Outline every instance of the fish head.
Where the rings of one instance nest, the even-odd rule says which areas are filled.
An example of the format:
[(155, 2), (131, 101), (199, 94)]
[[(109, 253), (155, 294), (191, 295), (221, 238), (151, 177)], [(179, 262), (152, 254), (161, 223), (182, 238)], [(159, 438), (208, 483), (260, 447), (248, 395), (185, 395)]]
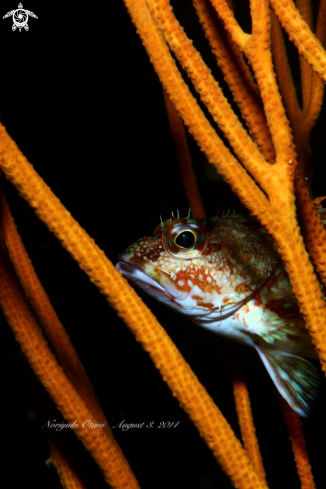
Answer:
[(209, 320), (220, 320), (229, 315), (242, 306), (271, 274), (275, 261), (279, 260), (275, 246), (265, 231), (261, 227), (259, 232), (253, 232), (252, 225), (247, 219), (237, 216), (223, 216), (211, 219), (173, 218), (161, 223), (155, 230), (151, 237), (144, 237), (127, 248), (126, 252), (120, 254), (117, 267), (124, 277), (154, 298), (171, 308), (190, 317), (195, 322), (202, 318)]

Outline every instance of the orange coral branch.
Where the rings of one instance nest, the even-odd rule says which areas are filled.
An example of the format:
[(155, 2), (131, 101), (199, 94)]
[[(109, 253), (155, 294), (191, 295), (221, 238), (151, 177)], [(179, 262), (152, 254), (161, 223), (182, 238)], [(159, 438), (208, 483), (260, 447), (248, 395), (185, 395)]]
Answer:
[[(309, 103), (305, 111), (303, 109), (304, 116), (305, 131), (310, 135), (311, 130), (316, 120), (319, 115), (321, 109), (324, 91), (324, 84), (317, 73), (313, 72), (312, 74), (309, 95)], [(321, 0), (319, 6), (316, 28), (316, 32), (315, 33), (317, 38), (323, 46), (325, 46), (326, 32), (326, 0)]]
[[(227, 149), (205, 117), (181, 76), (158, 30), (146, 7), (140, 2), (132, 11), (132, 16), (156, 70), (168, 94), (184, 121), (211, 163), (216, 165), (220, 173), (247, 206), (251, 209), (255, 209), (255, 215), (258, 209), (262, 210), (268, 205), (268, 201), (258, 187)], [(270, 166), (265, 161), (265, 167), (260, 169), (261, 176)], [(133, 3), (128, 1), (127, 6), (134, 7)], [(243, 164), (251, 164), (246, 160)]]
[(293, 42), (296, 46), (299, 52), (319, 75), (326, 82), (326, 54), (320, 42), (311, 31), (295, 6), (292, 0), (270, 0), (272, 6), (279, 20)]
[(63, 326), (51, 304), (49, 299), (36, 274), (35, 270), (22, 242), (15, 223), (10, 211), (8, 204), (2, 191), (0, 191), (1, 221), (1, 226), (7, 248), (21, 284), (29, 301), (52, 348), (70, 381), (101, 423), (105, 424), (105, 429), (109, 429), (106, 418), (99, 403), (91, 383), (79, 358)]
[(244, 368), (241, 357), (241, 348), (236, 342), (228, 342), (229, 366), (232, 374), (233, 390), (237, 413), (243, 441), (245, 447), (253, 464), (263, 480), (266, 482), (266, 476), (260, 451), (252, 414), (249, 394), (244, 373)]
[(67, 462), (67, 460), (62, 453), (60, 449), (52, 438), (52, 432), (49, 438), (48, 436), (48, 441), (50, 448), (51, 453), (50, 458), (46, 461), (47, 465), (53, 465), (55, 468), (60, 478), (60, 481), (64, 489), (87, 489), (87, 487), (79, 476), (74, 470)]
[(305, 239), (305, 244), (321, 280), (326, 287), (326, 231), (322, 221), (319, 216), (310, 198), (309, 193), (302, 180), (298, 177), (296, 180), (296, 188), (298, 212), (300, 217), (302, 233)]
[[(300, 64), (301, 80), (302, 104), (302, 111), (305, 113), (309, 105), (311, 95), (311, 91), (312, 77), (313, 71), (311, 67), (304, 57), (300, 56), (299, 59)], [(313, 32), (313, 23), (311, 3), (310, 0), (297, 0), (296, 3), (297, 8), (302, 16), (303, 19), (307, 24)]]
[[(264, 53), (264, 47), (257, 49), (257, 56), (254, 51), (255, 43), (251, 44), (250, 48), (255, 67), (260, 73), (261, 84), (264, 90), (264, 100), (268, 99), (268, 120), (273, 118), (272, 133), (279, 162), (274, 165), (269, 165), (261, 170), (266, 186), (269, 190), (268, 195), (273, 198), (271, 204), (245, 171), (236, 161), (220, 140), (202, 113), (181, 77), (146, 7), (139, 1), (136, 5), (130, 0), (125, 0), (156, 70), (163, 84), (175, 106), (211, 163), (215, 165), (219, 172), (243, 202), (268, 230), (277, 242), (289, 276), (293, 290), (296, 295), (320, 357), (323, 370), (326, 371), (326, 309), (320, 287), (305, 249), (296, 220), (293, 190), (293, 161), (289, 158), (293, 150), (289, 129), (274, 77), (271, 88), (265, 78), (266, 71), (261, 66), (259, 55)], [(263, 25), (268, 24), (268, 12), (264, 9), (255, 13), (256, 24), (263, 15)], [(257, 40), (261, 37), (257, 24)], [(269, 54), (268, 59), (271, 67), (271, 58)], [(262, 38), (260, 42), (265, 42), (267, 38)], [(272, 99), (275, 94), (275, 106)]]
[[(6, 254), (3, 241), (0, 245), (0, 303), (5, 316), (13, 331), (26, 357), (34, 371), (55, 402), (65, 418), (72, 426), (76, 418), (79, 424), (74, 426), (74, 430), (86, 448), (90, 452), (101, 469), (107, 482), (114, 488), (126, 488), (135, 489), (139, 487), (130, 468), (113, 436), (109, 436), (106, 430), (98, 426), (99, 422), (80, 397), (66, 377), (43, 336), (29, 307), (11, 264)], [(92, 424), (93, 428), (82, 425), (89, 422)]]
[(316, 28), (316, 36), (324, 47), (325, 47), (326, 39), (326, 0), (320, 0), (319, 8), (318, 12)]
[(302, 111), (299, 105), (287, 55), (281, 27), (273, 11), (271, 13), (271, 31), (272, 47), (274, 67), (276, 71), (278, 84), (280, 88), (285, 106), (287, 110), (287, 114), (291, 122), (291, 127), (293, 131), (293, 124), (302, 124)]
[[(253, 485), (258, 488), (267, 488), (254, 470), (246, 453), (227, 422), (170, 339), (155, 318), (129, 285), (94, 242), (78, 224), (42, 180), (6, 133), (5, 129), (1, 125), (0, 140), (0, 165), (3, 171), (50, 229), (58, 238), (113, 306), (148, 352), (170, 388), (194, 423), (235, 486), (244, 489), (250, 489)], [(69, 398), (62, 398), (58, 392), (54, 398), (66, 418), (71, 419)], [(64, 382), (56, 372), (51, 377), (61, 384), (62, 390)], [(84, 419), (78, 408), (73, 416)], [(42, 376), (42, 384), (48, 387), (47, 378)], [(31, 363), (35, 362), (32, 349), (29, 358)], [(106, 452), (101, 451), (103, 457), (107, 458)], [(47, 346), (42, 343), (42, 351)], [(67, 393), (65, 388), (61, 394)], [(93, 444), (86, 447), (93, 448)]]
[(223, 21), (232, 38), (237, 45), (241, 51), (244, 51), (246, 46), (249, 41), (251, 36), (243, 31), (234, 16), (234, 12), (233, 11), (225, 0), (212, 0), (211, 2), (219, 16)]
[[(262, 479), (267, 484), (258, 442), (256, 434), (250, 404), (248, 389), (242, 372), (244, 367), (240, 368), (237, 363), (241, 357), (241, 351), (237, 344), (228, 342), (228, 350), (231, 370), (233, 378), (233, 388), (237, 413), (243, 439), (244, 445), (253, 464)], [(184, 187), (192, 209), (193, 215), (200, 217), (205, 217), (206, 215), (202, 205), (193, 169), (188, 147), (182, 122), (164, 89), (164, 98), (170, 124), (171, 131), (177, 152), (179, 165), (182, 175)], [(196, 214), (193, 212), (196, 208)]]
[[(252, 1), (251, 4), (252, 28), (252, 33), (245, 48), (245, 53), (249, 60), (254, 71), (259, 88), (274, 146), (276, 154), (276, 167), (272, 169), (273, 173), (278, 175), (278, 185), (286, 184), (291, 181), (294, 170), (294, 167), (289, 168), (289, 161), (295, 157), (289, 125), (279, 91), (273, 67), (270, 46), (270, 13), (267, 1), (264, 1), (259, 4)], [(272, 203), (277, 206), (272, 198), (272, 194), (276, 190), (273, 188), (268, 193)]]
[[(324, 89), (324, 85), (316, 73), (311, 72), (309, 86), (307, 79), (307, 73), (312, 69), (306, 67), (302, 69), (304, 80), (302, 84), (303, 110), (299, 106), (291, 74), (281, 31), (278, 22), (274, 18), (273, 25), (273, 52), (280, 86), (290, 119), (298, 154), (298, 165), (295, 183), (296, 187), (296, 197), (302, 231), (308, 251), (322, 281), (326, 284), (326, 277), (324, 259), (326, 249), (323, 244), (326, 239), (326, 231), (309, 197), (309, 193), (305, 187), (310, 188), (310, 182), (308, 169), (310, 161), (309, 137), (314, 123), (320, 113)], [(317, 35), (323, 43), (325, 34), (325, 27), (322, 23), (326, 16), (326, 2), (320, 3), (317, 25)], [(311, 25), (311, 13), (305, 2), (300, 2), (300, 8), (304, 9), (305, 16)]]
[(168, 0), (161, 0), (156, 2), (153, 0), (148, 1), (151, 8), (152, 15), (160, 27), (166, 41), (175, 54), (192, 81), (198, 93), (216, 122), (227, 138), (233, 150), (240, 160), (245, 164), (247, 169), (253, 176), (258, 183), (264, 188), (264, 181), (261, 180), (261, 171), (267, 164), (257, 145), (250, 137), (240, 122), (223, 93), (219, 85), (202, 59), (198, 51), (194, 48), (192, 43), (187, 37), (171, 10)]
[(258, 90), (243, 56), (217, 16), (208, 0), (193, 0), (199, 18), (216, 59), (219, 66), (247, 125), (251, 134), (256, 141), (264, 155), (267, 161), (272, 162), (276, 159), (262, 104), (260, 99)]
[[(220, 0), (214, 0), (220, 15), (233, 38), (249, 59), (257, 79), (277, 155), (277, 163), (273, 166), (268, 164), (259, 153), (252, 161), (246, 148), (237, 146), (242, 140), (233, 134), (234, 117), (226, 131), (235, 142), (233, 149), (243, 158), (240, 165), (218, 137), (199, 108), (178, 72), (160, 32), (150, 16), (145, 3), (139, 0), (126, 0), (134, 21), (156, 69), (173, 103), (205, 153), (242, 201), (270, 232), (277, 242), (293, 287), (321, 358), (323, 368), (326, 372), (326, 354), (325, 307), (319, 285), (316, 279), (297, 226), (293, 192), (295, 157), (290, 130), (275, 80), (269, 48), (269, 11), (267, 1), (251, 3), (253, 34), (246, 34), (241, 30), (226, 3)], [(149, 312), (138, 300), (95, 244), (78, 225), (33, 170), (1, 126), (0, 131), (0, 166), (19, 191), (89, 275), (91, 279), (107, 297), (147, 350), (181, 404), (188, 413), (237, 487), (266, 487), (253, 471), (249, 462), (224, 419), (163, 331)], [(212, 88), (211, 79), (201, 63), (197, 73), (197, 86), (208, 106), (214, 104), (205, 90)], [(167, 40), (171, 33), (163, 25), (170, 14), (157, 11), (155, 15)], [(314, 55), (315, 44), (299, 40)], [(185, 37), (181, 44), (195, 54)], [(223, 104), (219, 102), (214, 107), (217, 112)], [(169, 25), (173, 32), (175, 25), (173, 19)], [(258, 185), (252, 180), (247, 171), (253, 175)], [(187, 55), (184, 59), (184, 67), (188, 62)], [(180, 38), (179, 27), (175, 30)], [(207, 77), (204, 81), (203, 70)]]
[(186, 195), (187, 196), (193, 217), (205, 218), (206, 214), (204, 209), (199, 191), (195, 174), (193, 168), (190, 154), (186, 138), (185, 130), (182, 121), (164, 89), (164, 99), (172, 137), (177, 155), (177, 159)]
[(278, 393), (278, 397), (282, 411), (289, 433), (298, 473), (301, 484), (301, 489), (313, 489), (316, 487), (314, 481), (311, 469), (311, 467), (305, 441), (302, 430), (302, 426), (300, 418), (289, 406)]
[[(279, 24), (273, 13), (272, 16), (272, 40), (273, 54), (278, 80), (284, 101), (291, 124), (298, 157), (298, 165), (297, 172), (302, 180), (309, 176), (309, 167), (311, 154), (309, 144), (309, 139), (312, 128), (319, 114), (321, 109), (324, 90), (324, 84), (317, 74), (313, 72), (309, 64), (301, 56), (302, 94), (303, 106), (301, 110), (298, 102), (294, 85), (285, 49), (284, 41)], [(305, 15), (311, 24), (311, 13), (305, 2), (300, 2), (300, 8), (303, 8)], [(322, 42), (324, 33), (319, 20), (317, 24), (318, 31), (317, 36)], [(324, 18), (323, 5), (320, 5), (319, 14), (318, 19)], [(310, 179), (308, 179), (307, 186), (310, 186)]]
[[(219, 16), (223, 19), (226, 28), (238, 46), (246, 55), (253, 69), (260, 91), (268, 124), (276, 154), (276, 166), (266, 165), (260, 168), (260, 179), (251, 172), (255, 179), (267, 194), (272, 205), (288, 215), (294, 213), (293, 182), (295, 154), (288, 122), (274, 73), (270, 48), (270, 15), (267, 0), (257, 3), (251, 1), (252, 34), (238, 37), (239, 31), (243, 32), (235, 19), (233, 13), (227, 6), (224, 0), (213, 0), (212, 2)], [(282, 186), (285, 191), (280, 194), (278, 190)], [(246, 162), (242, 161), (243, 164), (247, 166)]]
[[(251, 409), (248, 390), (243, 372), (243, 365), (239, 368), (238, 362), (241, 357), (240, 347), (235, 343), (228, 342), (228, 350), (232, 377), (233, 389), (237, 413), (244, 445), (253, 464), (262, 480), (267, 484), (266, 478), (255, 430)], [(167, 94), (164, 89), (164, 97), (172, 135), (177, 152), (179, 165), (181, 172), (186, 194), (190, 203), (193, 215), (202, 218), (206, 216), (200, 197), (187, 143), (183, 124)]]
[[(57, 472), (64, 489), (87, 489), (76, 457), (75, 448), (72, 439), (74, 435), (72, 430), (66, 430), (58, 431), (55, 429), (44, 429), (50, 450), (50, 456), (46, 463), (47, 466), (53, 466)], [(36, 376), (26, 358), (27, 357), (23, 357), (24, 362), (26, 369), (41, 415), (43, 429), (51, 419), (59, 423), (65, 423), (64, 419), (61, 414), (56, 408), (54, 404)]]
[[(309, 175), (309, 167), (311, 155), (309, 144), (309, 139), (311, 127), (307, 124), (302, 110), (299, 104), (286, 52), (284, 40), (280, 25), (277, 18), (273, 12), (271, 12), (272, 24), (271, 35), (272, 33), (272, 40), (273, 58), (278, 81), (280, 89), (290, 122), (295, 144), (298, 164), (295, 172), (303, 179)], [(307, 65), (310, 72), (310, 82), (313, 73), (309, 65)], [(309, 102), (304, 103), (307, 111), (309, 106)], [(310, 180), (307, 180), (307, 185), (310, 185)], [(321, 83), (322, 83), (317, 74), (315, 74)], [(307, 95), (304, 91), (305, 95), (305, 100), (307, 99)], [(311, 82), (309, 88), (309, 93), (311, 89)], [(303, 60), (304, 64), (307, 61)], [(306, 73), (307, 69), (303, 72)]]

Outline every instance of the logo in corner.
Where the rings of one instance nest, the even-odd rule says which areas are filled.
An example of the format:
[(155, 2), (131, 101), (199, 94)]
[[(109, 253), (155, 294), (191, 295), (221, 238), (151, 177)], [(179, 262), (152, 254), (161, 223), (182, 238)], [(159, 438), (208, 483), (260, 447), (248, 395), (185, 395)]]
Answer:
[(27, 32), (29, 30), (28, 21), (29, 16), (38, 19), (38, 17), (32, 12), (28, 10), (24, 9), (22, 3), (19, 3), (18, 8), (14, 10), (7, 12), (3, 17), (3, 19), (7, 18), (11, 16), (12, 16), (13, 21), (12, 30), (14, 31), (18, 28), (20, 32), (23, 27)]

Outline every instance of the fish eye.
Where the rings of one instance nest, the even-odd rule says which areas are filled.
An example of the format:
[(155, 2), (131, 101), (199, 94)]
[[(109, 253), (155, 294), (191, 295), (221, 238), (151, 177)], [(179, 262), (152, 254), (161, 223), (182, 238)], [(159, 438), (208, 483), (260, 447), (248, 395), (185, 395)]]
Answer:
[(162, 244), (165, 251), (171, 256), (175, 258), (186, 259), (190, 259), (198, 257), (205, 251), (207, 243), (207, 232), (203, 224), (198, 219), (186, 218), (175, 221), (167, 225), (164, 229), (162, 235)]
[(195, 242), (196, 238), (195, 234), (190, 230), (184, 230), (186, 231), (181, 231), (174, 239), (174, 243), (179, 247), (185, 249), (187, 249), (192, 248)]

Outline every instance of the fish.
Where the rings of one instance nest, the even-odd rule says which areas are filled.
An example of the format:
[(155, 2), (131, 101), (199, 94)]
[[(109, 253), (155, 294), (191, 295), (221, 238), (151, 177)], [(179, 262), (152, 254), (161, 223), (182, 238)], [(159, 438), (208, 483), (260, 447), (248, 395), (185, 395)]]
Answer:
[(278, 391), (296, 413), (303, 417), (309, 416), (318, 396), (320, 381), (318, 370), (306, 358), (316, 359), (317, 355), (312, 343), (297, 301), (291, 287), (285, 267), (274, 240), (258, 222), (249, 216), (233, 213), (229, 213), (206, 219), (171, 217), (158, 225), (152, 236), (139, 239), (118, 256), (117, 268), (126, 279), (155, 299), (171, 309), (185, 316), (195, 324), (223, 337), (239, 342), (252, 348), (256, 351)]

